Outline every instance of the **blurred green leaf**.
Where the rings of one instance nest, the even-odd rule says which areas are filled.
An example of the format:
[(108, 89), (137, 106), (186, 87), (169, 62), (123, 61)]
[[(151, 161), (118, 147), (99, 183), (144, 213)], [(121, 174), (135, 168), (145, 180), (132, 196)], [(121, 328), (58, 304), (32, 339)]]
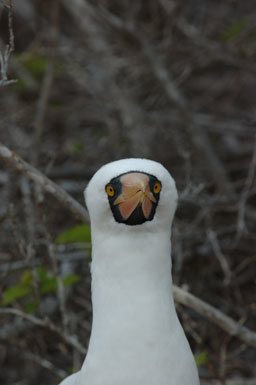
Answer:
[(39, 54), (35, 53), (30, 53), (25, 55), (23, 55), (19, 57), (19, 59), (27, 70), (32, 73), (32, 75), (36, 76), (40, 76), (45, 72), (49, 62), (48, 58)]
[[(48, 276), (40, 283), (40, 293), (42, 294), (46, 294), (50, 292), (56, 292), (57, 290), (57, 279), (56, 277)], [(80, 276), (75, 274), (71, 274), (62, 278), (63, 285), (66, 287), (75, 283), (79, 281), (80, 280)]]
[[(29, 313), (33, 313), (36, 311), (38, 304), (36, 300), (33, 288), (33, 276), (31, 270), (26, 270), (22, 275), (20, 280), (21, 284), (11, 286), (4, 291), (2, 298), (1, 304), (4, 305), (10, 304), (12, 302), (32, 294), (32, 300), (28, 302), (24, 305), (25, 311)], [(57, 278), (52, 275), (51, 271), (43, 267), (37, 267), (37, 274), (39, 286), (39, 290), (40, 294), (46, 294), (57, 291)], [(80, 276), (76, 274), (71, 274), (62, 278), (62, 282), (65, 287), (74, 284), (80, 280)]]
[(228, 41), (232, 40), (239, 36), (245, 29), (248, 25), (248, 22), (246, 21), (240, 21), (232, 23), (232, 25), (219, 35), (222, 40)]
[[(41, 80), (49, 64), (50, 60), (47, 56), (42, 55), (36, 52), (28, 52), (28, 53), (21, 55), (16, 55), (17, 60), (25, 67), (25, 69), (31, 73), (35, 79)], [(64, 64), (60, 61), (59, 62), (55, 61), (54, 64), (54, 73), (56, 74), (60, 74), (64, 72), (65, 68)]]
[(65, 287), (73, 284), (78, 282), (80, 280), (80, 276), (76, 274), (71, 274), (67, 276), (62, 279), (63, 284)]
[(206, 364), (207, 362), (207, 355), (206, 351), (203, 351), (198, 354), (195, 354), (194, 356), (196, 363), (197, 366), (202, 366)]
[(79, 154), (83, 152), (84, 150), (84, 144), (83, 142), (78, 140), (76, 140), (72, 141), (72, 142), (68, 144), (68, 149), (71, 154)]
[(56, 291), (57, 289), (57, 281), (56, 277), (45, 277), (40, 283), (40, 293), (42, 294), (46, 294), (50, 292)]
[(2, 304), (5, 305), (6, 305), (16, 300), (24, 297), (32, 293), (32, 288), (28, 285), (15, 285), (10, 287), (4, 291), (3, 295)]
[(38, 267), (36, 271), (37, 272), (37, 276), (39, 281), (43, 281), (48, 278), (49, 274), (49, 270), (48, 270), (43, 267)]
[(76, 226), (69, 229), (61, 234), (57, 237), (56, 242), (57, 244), (78, 243), (90, 243), (91, 241), (91, 234), (90, 227), (84, 224), (81, 225), (77, 226)]
[(32, 314), (35, 313), (38, 307), (38, 305), (37, 301), (30, 301), (26, 303), (24, 307), (26, 313)]
[(31, 285), (33, 281), (33, 278), (31, 270), (25, 270), (22, 275), (20, 281), (21, 284), (27, 285)]

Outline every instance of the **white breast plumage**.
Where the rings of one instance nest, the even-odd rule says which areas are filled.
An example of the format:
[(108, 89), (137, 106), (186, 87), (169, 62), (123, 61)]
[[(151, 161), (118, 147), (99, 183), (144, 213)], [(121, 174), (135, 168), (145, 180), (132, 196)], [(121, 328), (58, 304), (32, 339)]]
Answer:
[(176, 313), (172, 293), (171, 262), (171, 247), (170, 238), (172, 221), (177, 202), (177, 194), (174, 180), (163, 166), (156, 162), (144, 159), (125, 159), (105, 165), (93, 176), (85, 192), (85, 197), (91, 220), (92, 238), (92, 287), (93, 323), (87, 356), (80, 371), (64, 380), (60, 385), (199, 385), (199, 379), (193, 356)]

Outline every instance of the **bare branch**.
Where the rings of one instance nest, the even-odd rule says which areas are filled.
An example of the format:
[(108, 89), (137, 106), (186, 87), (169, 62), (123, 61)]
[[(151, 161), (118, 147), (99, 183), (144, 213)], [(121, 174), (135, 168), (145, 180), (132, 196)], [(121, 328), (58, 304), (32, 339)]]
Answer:
[(173, 289), (174, 299), (181, 304), (186, 306), (194, 310), (200, 314), (211, 322), (214, 323), (224, 330), (232, 336), (235, 336), (247, 344), (256, 347), (256, 333), (245, 327), (240, 324), (217, 309), (193, 295), (178, 287), (173, 284)]
[(7, 72), (8, 70), (9, 59), (11, 54), (14, 50), (15, 47), (14, 42), (13, 21), (13, 1), (9, 0), (8, 15), (8, 20), (9, 38), (9, 42), (6, 46), (5, 51), (3, 54), (0, 50), (0, 64), (1, 72), (0, 87), (8, 85), (17, 81), (18, 80), (8, 80)]
[(8, 18), (9, 36), (9, 45), (10, 53), (14, 51), (15, 47), (14, 40), (13, 23), (13, 0), (9, 0), (9, 7)]
[[(230, 335), (238, 338), (248, 345), (256, 347), (256, 333), (238, 323), (231, 318), (227, 316), (217, 309), (193, 295), (180, 288), (173, 284), (173, 290), (174, 298), (177, 302), (194, 310), (210, 321), (214, 323), (224, 330)], [(47, 319), (40, 319), (32, 315), (27, 314), (18, 309), (8, 308), (0, 308), (0, 314), (11, 314), (19, 316), (27, 320), (40, 327), (46, 328), (62, 336), (62, 337), (66, 342), (74, 347), (79, 351), (84, 354), (87, 350), (71, 336), (66, 334)]]
[(66, 308), (66, 295), (64, 285), (62, 281), (60, 273), (56, 256), (56, 249), (55, 245), (51, 242), (50, 236), (45, 226), (45, 231), (47, 239), (47, 245), (49, 257), (50, 257), (54, 273), (56, 277), (57, 281), (57, 293), (59, 301), (59, 305), (62, 318), (62, 322), (64, 333), (67, 334), (69, 329), (68, 330), (69, 324), (69, 314)]
[(146, 39), (142, 38), (138, 33), (136, 35), (140, 42), (142, 47), (142, 51), (149, 62), (155, 76), (162, 86), (170, 102), (176, 106), (184, 120), (185, 126), (192, 142), (198, 152), (203, 155), (208, 165), (209, 165), (212, 176), (216, 184), (228, 192), (231, 192), (231, 187), (230, 182), (224, 170), (225, 169), (213, 148), (210, 140), (207, 134), (201, 126), (197, 122), (194, 115), (190, 110), (188, 104), (183, 95), (176, 85), (174, 79), (173, 80), (170, 73), (159, 58), (153, 50), (153, 49), (149, 44)]
[(227, 260), (221, 249), (216, 233), (211, 229), (210, 228), (207, 232), (207, 236), (212, 246), (214, 252), (219, 262), (223, 272), (225, 276), (224, 284), (228, 285), (230, 283), (231, 277), (231, 273), (229, 265)]
[(42, 173), (38, 170), (22, 159), (19, 155), (12, 151), (7, 147), (0, 143), (0, 157), (10, 164), (18, 170), (24, 173), (31, 179), (35, 182), (39, 184), (45, 191), (51, 194), (65, 206), (73, 213), (84, 222), (89, 223), (89, 216), (85, 208), (80, 204), (66, 192)]
[(50, 61), (46, 69), (39, 98), (37, 106), (35, 119), (34, 124), (35, 129), (34, 142), (34, 150), (32, 154), (32, 163), (37, 167), (37, 161), (39, 153), (40, 142), (43, 131), (43, 125), (47, 107), (48, 102), (50, 95), (51, 87), (53, 82), (54, 72), (54, 68), (53, 63), (54, 62)]
[(246, 203), (249, 195), (250, 189), (252, 186), (254, 178), (256, 165), (256, 135), (255, 138), (253, 150), (252, 157), (247, 177), (241, 196), (241, 198), (239, 204), (237, 222), (237, 237), (238, 237), (244, 232), (246, 227), (245, 222), (245, 217)]
[[(182, 93), (177, 86), (169, 71), (153, 49), (153, 48), (142, 34), (137, 31), (135, 25), (131, 23), (125, 23), (117, 16), (102, 8), (99, 10), (91, 6), (87, 1), (81, 2), (76, 0), (76, 5), (72, 4), (72, 8), (77, 8), (76, 12), (71, 10), (75, 18), (81, 23), (83, 19), (83, 13), (88, 12), (96, 18), (103, 18), (112, 28), (129, 35), (138, 42), (141, 48), (141, 51), (151, 67), (153, 75), (158, 80), (171, 104), (174, 104), (184, 121), (185, 126), (191, 139), (193, 144), (198, 152), (203, 155), (209, 167), (216, 185), (228, 193), (232, 193), (232, 188), (228, 177), (225, 172), (221, 161), (213, 149), (210, 139), (207, 134), (197, 121)], [(61, 0), (67, 5), (67, 0)]]
[[(249, 345), (256, 346), (256, 333), (241, 325), (215, 308), (189, 293), (175, 286), (174, 287), (174, 296), (176, 301), (193, 309), (205, 317), (211, 322), (216, 324), (232, 336), (236, 336)], [(39, 171), (31, 166), (15, 153), (10, 150), (4, 145), (0, 144), (0, 156), (5, 160), (13, 165), (17, 169), (27, 174), (32, 179), (43, 187), (45, 191), (49, 192), (74, 213), (78, 215), (83, 221), (89, 223), (89, 218), (86, 210), (76, 201)], [(34, 323), (36, 323), (40, 326), (46, 326), (44, 321), (33, 318)], [(24, 318), (28, 317), (21, 312), (19, 314)], [(12, 314), (18, 314), (12, 309), (5, 309), (8, 310), (12, 310)]]
[(35, 352), (31, 353), (29, 351), (25, 351), (24, 354), (25, 358), (28, 360), (36, 363), (42, 367), (52, 372), (57, 376), (61, 378), (63, 378), (67, 376), (68, 375), (67, 372), (57, 367), (52, 363), (46, 359), (34, 353)]
[(25, 313), (22, 311), (18, 309), (10, 308), (0, 308), (0, 314), (9, 314), (18, 316), (34, 324), (34, 325), (42, 327), (54, 332), (61, 336), (65, 342), (74, 347), (82, 354), (85, 354), (87, 350), (76, 340), (76, 338), (67, 334), (63, 333), (63, 331), (57, 327), (48, 319), (41, 319), (32, 315)]

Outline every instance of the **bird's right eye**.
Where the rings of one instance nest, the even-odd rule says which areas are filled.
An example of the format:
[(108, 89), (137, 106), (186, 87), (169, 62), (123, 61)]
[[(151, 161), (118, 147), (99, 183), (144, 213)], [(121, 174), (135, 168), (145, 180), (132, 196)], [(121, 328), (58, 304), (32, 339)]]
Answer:
[(113, 197), (115, 193), (115, 191), (112, 185), (107, 185), (105, 189), (108, 195), (108, 196)]

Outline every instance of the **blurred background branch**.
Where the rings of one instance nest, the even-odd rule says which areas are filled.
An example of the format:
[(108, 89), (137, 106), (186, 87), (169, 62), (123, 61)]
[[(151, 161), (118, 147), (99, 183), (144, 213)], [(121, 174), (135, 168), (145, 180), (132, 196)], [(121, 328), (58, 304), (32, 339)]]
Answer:
[(8, 74), (7, 76), (9, 60), (11, 55), (15, 48), (14, 41), (13, 20), (13, 0), (9, 0), (8, 13), (8, 23), (9, 37), (9, 41), (5, 48), (4, 52), (3, 53), (0, 49), (0, 64), (1, 72), (0, 87), (3, 86), (16, 82), (16, 80), (8, 80)]

